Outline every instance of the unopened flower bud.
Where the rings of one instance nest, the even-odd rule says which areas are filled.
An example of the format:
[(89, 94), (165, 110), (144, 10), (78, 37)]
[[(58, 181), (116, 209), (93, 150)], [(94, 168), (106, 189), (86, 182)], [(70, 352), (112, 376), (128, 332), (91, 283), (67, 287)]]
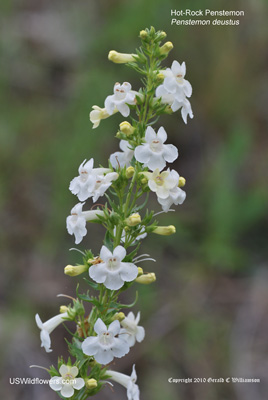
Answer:
[(186, 179), (184, 177), (180, 177), (179, 180), (178, 188), (179, 187), (184, 187), (186, 183)]
[(172, 42), (168, 41), (170, 42), (166, 42), (163, 46), (160, 47), (160, 54), (162, 55), (166, 55), (173, 49), (173, 45)]
[(133, 176), (135, 171), (134, 167), (131, 166), (127, 168), (126, 171), (126, 176), (128, 179), (132, 177)]
[(153, 233), (160, 235), (171, 235), (175, 233), (176, 233), (176, 229), (175, 226), (171, 225), (169, 226), (161, 226), (155, 227), (157, 228), (153, 230)]
[(60, 307), (60, 313), (64, 313), (68, 311), (69, 309), (67, 306), (63, 305), (61, 306)]
[(140, 267), (138, 267), (138, 277), (142, 275), (143, 273), (143, 269)]
[(161, 73), (161, 72), (157, 74), (157, 78), (158, 82), (162, 83), (163, 82), (165, 77), (163, 73)]
[(135, 281), (141, 284), (150, 284), (156, 281), (156, 277), (155, 273), (146, 273), (148, 274), (144, 274), (135, 279)]
[(118, 320), (120, 323), (124, 318), (125, 320), (125, 314), (122, 312), (118, 312), (120, 313), (116, 313), (113, 318), (113, 320)]
[(139, 213), (135, 213), (131, 215), (125, 220), (125, 223), (129, 226), (135, 226), (141, 223), (141, 217)]
[(114, 50), (111, 50), (108, 55), (108, 59), (113, 62), (115, 63), (122, 64), (135, 61), (134, 54), (132, 54), (120, 53)]
[(98, 385), (97, 380), (93, 378), (86, 380), (85, 384), (86, 384), (87, 389), (93, 389), (97, 387)]
[(161, 40), (165, 39), (167, 35), (166, 32), (162, 31), (161, 32), (159, 36), (161, 37)]
[(124, 120), (121, 124), (120, 122), (119, 128), (120, 126), (120, 131), (124, 133), (124, 134), (128, 136), (129, 135), (130, 135), (134, 132), (134, 128), (129, 122), (125, 121)]
[(141, 179), (141, 184), (146, 184), (148, 182), (147, 177), (146, 179), (145, 177)]
[(87, 271), (89, 267), (90, 266), (85, 265), (71, 266), (73, 265), (68, 265), (64, 268), (64, 272), (66, 275), (73, 276), (77, 276)]
[(141, 39), (145, 40), (148, 36), (148, 34), (145, 30), (141, 30), (139, 35)]

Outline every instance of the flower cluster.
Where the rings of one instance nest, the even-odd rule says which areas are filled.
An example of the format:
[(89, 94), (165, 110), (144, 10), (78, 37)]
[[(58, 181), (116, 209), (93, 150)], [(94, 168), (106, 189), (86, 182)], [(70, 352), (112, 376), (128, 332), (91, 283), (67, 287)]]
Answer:
[[(160, 235), (170, 235), (176, 232), (175, 226), (159, 226), (155, 216), (171, 209), (172, 205), (182, 204), (187, 196), (183, 188), (186, 180), (168, 165), (178, 159), (178, 148), (170, 143), (165, 129), (162, 125), (156, 129), (152, 126), (162, 114), (169, 114), (180, 109), (185, 124), (188, 116), (193, 117), (191, 106), (188, 99), (192, 93), (192, 88), (189, 82), (184, 79), (186, 71), (185, 63), (172, 62), (171, 68), (164, 69), (161, 63), (168, 55), (173, 46), (171, 42), (161, 43), (167, 34), (153, 28), (140, 31), (141, 46), (137, 52), (129, 54), (110, 51), (108, 59), (118, 64), (126, 63), (136, 71), (142, 74), (142, 82), (146, 84), (137, 91), (133, 90), (129, 82), (115, 83), (112, 95), (108, 95), (104, 101), (104, 108), (94, 105), (89, 117), (95, 130), (101, 121), (119, 112), (125, 119), (131, 115), (131, 122), (121, 121), (116, 137), (120, 140), (119, 150), (110, 155), (106, 167), (94, 168), (94, 158), (82, 161), (78, 169), (79, 175), (71, 180), (69, 190), (79, 199), (66, 220), (67, 232), (75, 237), (75, 244), (80, 244), (87, 234), (87, 222), (103, 225), (106, 231), (103, 243), (95, 254), (90, 250), (81, 251), (83, 258), (78, 265), (67, 265), (63, 272), (71, 277), (86, 274), (84, 278), (90, 289), (85, 293), (79, 293), (79, 286), (76, 291), (76, 298), (64, 296), (73, 300), (71, 304), (61, 306), (59, 314), (43, 323), (37, 313), (36, 322), (40, 331), (41, 345), (48, 352), (52, 352), (50, 335), (59, 324), (74, 323), (75, 327), (71, 338), (67, 340), (70, 356), (67, 363), (59, 356), (57, 369), (53, 366), (48, 369), (50, 376), (50, 387), (62, 398), (71, 398), (75, 400), (85, 400), (99, 392), (103, 386), (113, 380), (126, 388), (128, 400), (139, 400), (139, 389), (134, 365), (130, 376), (108, 369), (108, 364), (128, 354), (136, 343), (141, 343), (145, 337), (145, 328), (139, 325), (141, 312), (124, 314), (121, 309), (133, 307), (137, 301), (137, 295), (134, 303), (122, 305), (119, 299), (120, 293), (136, 285), (153, 283), (156, 279), (155, 272), (146, 272), (137, 264), (155, 260), (147, 254), (138, 254), (142, 240), (152, 233)], [(150, 191), (155, 194), (158, 202), (163, 209), (159, 212), (145, 209)], [(91, 209), (85, 206), (86, 201), (91, 201)]]

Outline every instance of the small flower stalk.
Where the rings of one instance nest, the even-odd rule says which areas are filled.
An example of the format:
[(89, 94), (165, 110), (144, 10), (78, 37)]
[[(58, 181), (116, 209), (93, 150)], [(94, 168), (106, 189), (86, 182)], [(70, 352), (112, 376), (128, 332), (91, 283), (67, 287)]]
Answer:
[[(77, 400), (86, 400), (98, 393), (106, 385), (117, 383), (125, 387), (127, 400), (140, 400), (140, 393), (134, 364), (130, 376), (114, 370), (118, 358), (127, 357), (135, 346), (141, 346), (146, 334), (142, 321), (142, 313), (123, 310), (134, 306), (138, 300), (137, 294), (135, 303), (121, 305), (120, 292), (133, 289), (138, 292), (140, 285), (154, 284), (156, 280), (156, 272), (149, 272), (145, 264), (157, 261), (147, 254), (139, 252), (144, 240), (152, 234), (167, 236), (177, 233), (174, 225), (159, 224), (156, 215), (169, 212), (171, 207), (183, 204), (186, 197), (185, 187), (186, 179), (170, 166), (180, 156), (177, 147), (170, 143), (169, 133), (158, 121), (161, 115), (174, 113), (181, 109), (182, 120), (187, 123), (187, 117), (194, 118), (189, 98), (192, 94), (192, 87), (186, 77), (186, 64), (175, 60), (165, 66), (163, 62), (169, 55), (174, 45), (169, 41), (164, 43), (166, 32), (156, 31), (153, 27), (140, 31), (141, 47), (133, 53), (120, 53), (112, 49), (107, 56), (115, 64), (125, 64), (141, 75), (143, 86), (135, 88), (127, 81), (111, 83), (112, 93), (105, 98), (103, 109), (95, 104), (89, 114), (92, 128), (97, 129), (101, 121), (111, 118), (116, 114), (123, 117), (115, 136), (118, 141), (118, 150), (108, 156), (106, 165), (94, 167), (94, 159), (89, 157), (81, 161), (76, 174), (70, 182), (69, 190), (77, 198), (66, 221), (66, 227), (69, 234), (74, 236), (75, 244), (88, 248), (76, 265), (68, 265), (63, 269), (67, 279), (74, 280), (84, 279), (88, 286), (88, 293), (81, 293), (77, 285), (75, 297), (64, 295), (72, 303), (60, 305), (60, 313), (44, 322), (36, 313), (36, 323), (40, 331), (41, 346), (48, 352), (52, 351), (50, 334), (61, 324), (67, 329), (66, 340), (70, 357), (66, 360), (59, 356), (57, 366), (48, 369), (51, 378), (48, 386), (62, 398)], [(94, 255), (90, 249), (94, 232), (94, 224), (100, 224), (105, 230), (104, 238)], [(156, 198), (158, 209), (154, 210), (147, 208), (148, 198)], [(109, 127), (109, 120), (102, 123)]]

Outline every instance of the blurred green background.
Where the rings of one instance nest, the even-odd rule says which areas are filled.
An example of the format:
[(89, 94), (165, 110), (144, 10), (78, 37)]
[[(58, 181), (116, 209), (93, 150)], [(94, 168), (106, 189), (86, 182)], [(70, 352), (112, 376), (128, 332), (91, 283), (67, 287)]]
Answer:
[[(174, 167), (187, 180), (185, 204), (176, 208), (176, 213), (159, 215), (160, 225), (172, 223), (177, 226), (177, 234), (171, 237), (151, 236), (144, 240), (142, 250), (157, 259), (157, 264), (142, 264), (144, 270), (156, 272), (157, 280), (154, 285), (141, 287), (136, 311), (140, 309), (147, 336), (125, 359), (115, 361), (114, 369), (130, 374), (132, 363), (136, 363), (142, 400), (234, 400), (263, 400), (268, 395), (267, 368), (268, 363), (267, 232), (267, 161), (268, 47), (267, 4), (265, 0), (222, 1), (120, 0), (45, 0), (4, 1), (0, 3), (1, 19), (1, 52), (0, 63), (1, 107), (0, 130), (1, 194), (0, 198), (1, 234), (0, 320), (2, 397), (8, 400), (57, 399), (57, 395), (45, 385), (10, 385), (9, 377), (47, 377), (45, 371), (27, 368), (32, 364), (48, 366), (56, 362), (58, 354), (67, 355), (63, 327), (59, 327), (52, 335), (52, 353), (47, 354), (40, 348), (39, 333), (33, 317), (38, 312), (44, 321), (57, 313), (64, 299), (55, 297), (59, 292), (74, 296), (77, 279), (63, 276), (63, 266), (81, 261), (79, 253), (67, 251), (75, 244), (65, 229), (65, 218), (77, 200), (68, 190), (69, 181), (77, 174), (77, 167), (84, 159), (94, 157), (97, 163), (105, 164), (108, 156), (118, 148), (118, 141), (114, 137), (122, 117), (118, 115), (101, 122), (100, 127), (93, 131), (87, 116), (93, 104), (103, 106), (104, 99), (111, 93), (115, 82), (130, 81), (136, 91), (140, 86), (139, 77), (127, 67), (110, 63), (106, 57), (110, 49), (131, 53), (139, 46), (138, 31), (152, 25), (167, 32), (175, 47), (164, 65), (169, 66), (174, 59), (186, 62), (188, 79), (193, 87), (192, 105), (195, 117), (184, 125), (179, 113), (162, 118), (158, 125), (165, 125), (170, 141), (179, 148), (180, 156)], [(170, 26), (170, 9), (186, 9), (245, 10), (239, 26), (194, 26)], [(261, 378), (262, 384), (169, 384), (168, 378), (206, 377), (225, 378), (231, 376)], [(89, 247), (98, 252), (104, 231), (93, 226), (79, 248)], [(107, 386), (96, 399), (126, 399), (125, 390), (117, 385), (112, 390)], [(156, 212), (161, 209), (151, 196)], [(132, 301), (135, 290), (124, 300)]]

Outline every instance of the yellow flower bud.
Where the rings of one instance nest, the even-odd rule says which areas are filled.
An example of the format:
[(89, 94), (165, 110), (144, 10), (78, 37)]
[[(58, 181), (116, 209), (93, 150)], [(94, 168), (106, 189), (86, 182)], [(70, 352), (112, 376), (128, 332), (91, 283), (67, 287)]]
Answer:
[(159, 82), (163, 82), (165, 77), (163, 73), (162, 74), (161, 72), (157, 74), (157, 79)]
[(113, 320), (118, 320), (120, 323), (124, 318), (125, 320), (125, 314), (122, 312), (118, 312), (120, 313), (116, 313), (113, 318)]
[(138, 277), (142, 275), (143, 273), (143, 269), (140, 267), (138, 267)]
[(136, 282), (143, 284), (150, 284), (156, 281), (156, 277), (155, 273), (146, 273), (148, 274), (144, 274), (135, 279)]
[(93, 389), (97, 387), (98, 385), (97, 380), (93, 378), (92, 378), (90, 379), (89, 379), (85, 382), (87, 389)]
[(186, 183), (186, 179), (184, 177), (180, 177), (179, 180), (178, 188), (179, 187), (184, 187)]
[(166, 42), (163, 46), (160, 47), (160, 53), (161, 55), (165, 55), (169, 53), (173, 48), (173, 46), (172, 42), (168, 41), (170, 42)]
[(175, 233), (176, 233), (176, 229), (175, 226), (171, 225), (169, 226), (162, 226), (156, 227), (156, 228), (153, 232), (153, 233), (161, 235), (171, 235)]
[(89, 267), (90, 266), (84, 265), (73, 266), (71, 265), (67, 265), (64, 269), (64, 273), (67, 275), (72, 276), (76, 276), (81, 274), (87, 271)]
[(130, 135), (134, 132), (134, 128), (133, 127), (129, 122), (125, 121), (124, 120), (121, 124), (120, 122), (119, 128), (120, 126), (120, 131), (124, 133), (124, 134), (128, 136), (129, 135)]
[(122, 64), (135, 61), (135, 58), (132, 56), (135, 56), (135, 54), (132, 54), (120, 53), (114, 50), (111, 50), (108, 55), (108, 59), (113, 62), (115, 63)]
[(61, 306), (60, 307), (60, 313), (64, 313), (68, 311), (69, 309), (67, 306), (63, 305)]
[(145, 40), (148, 36), (148, 34), (145, 30), (141, 30), (139, 35), (141, 39)]
[(126, 171), (126, 176), (128, 179), (132, 177), (133, 176), (135, 171), (134, 167), (131, 166), (127, 168)]
[(129, 226), (135, 226), (141, 223), (141, 217), (139, 213), (135, 213), (131, 215), (125, 220), (125, 223)]

